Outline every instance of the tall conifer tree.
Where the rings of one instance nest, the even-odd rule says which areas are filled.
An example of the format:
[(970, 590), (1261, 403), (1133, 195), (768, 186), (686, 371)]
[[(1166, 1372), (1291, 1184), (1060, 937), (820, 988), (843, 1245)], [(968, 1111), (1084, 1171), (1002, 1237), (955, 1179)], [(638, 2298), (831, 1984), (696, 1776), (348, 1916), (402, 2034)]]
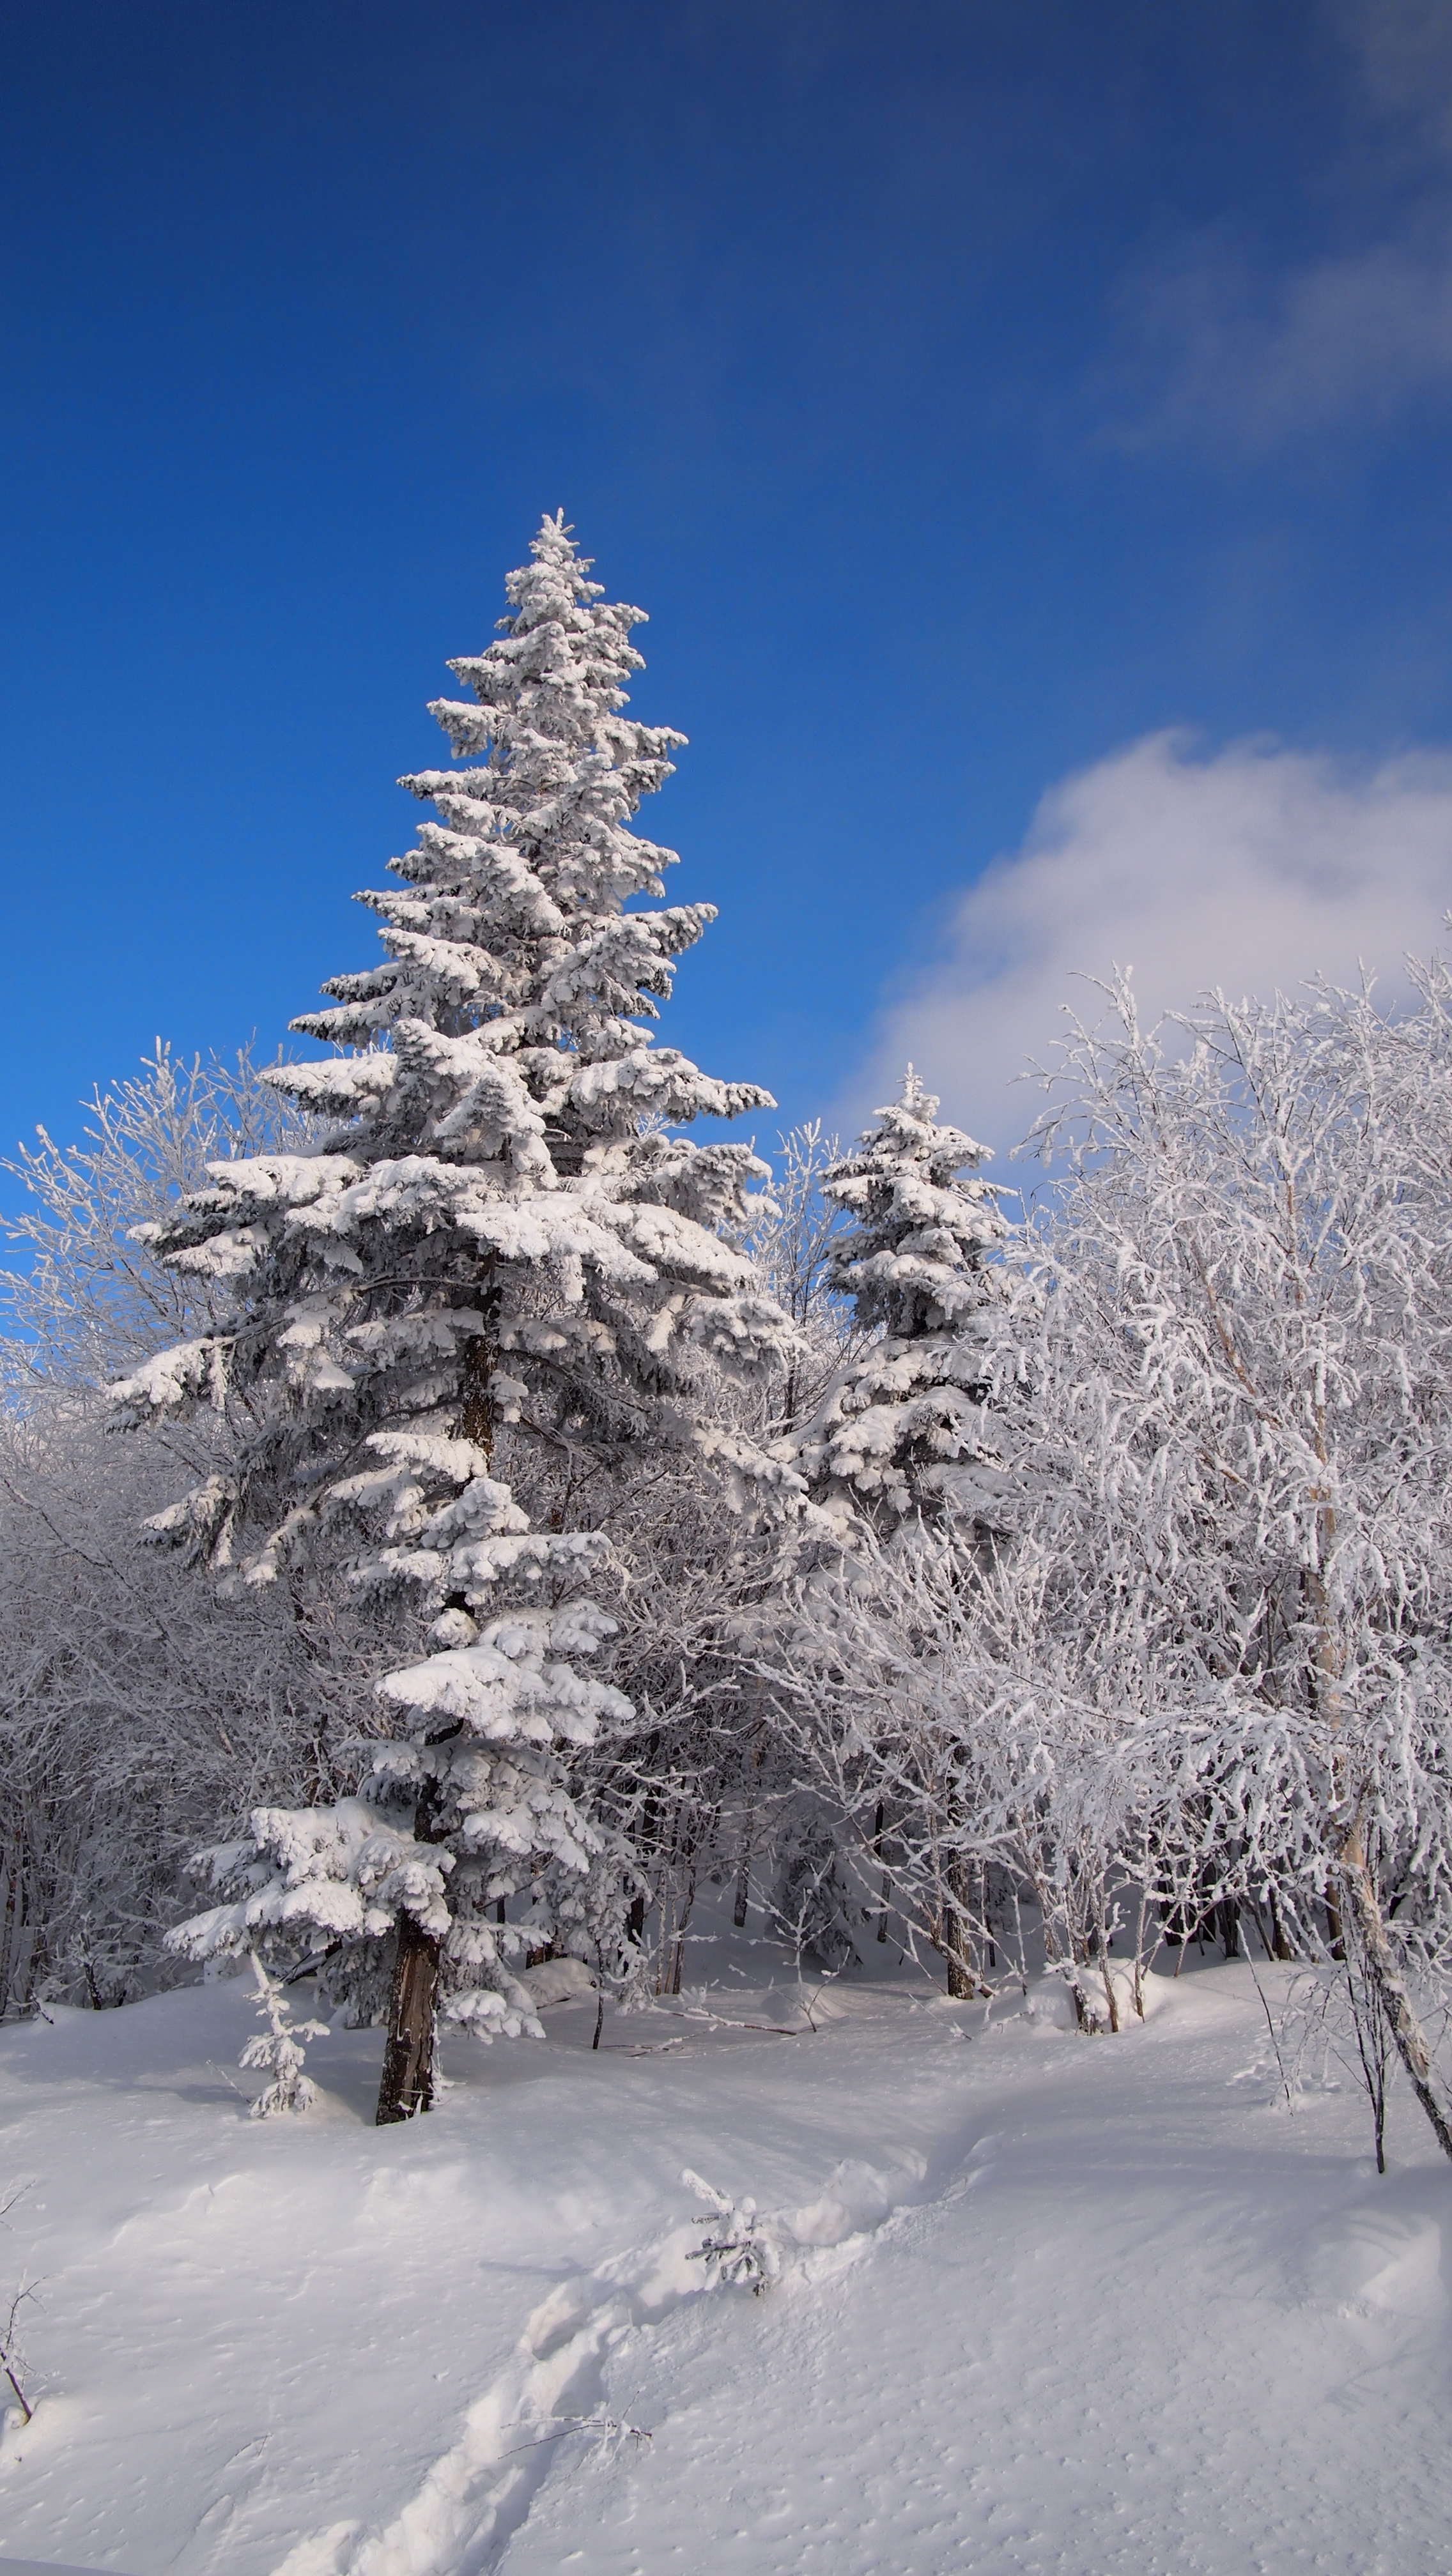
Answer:
[(578, 1670), (612, 1625), (581, 1590), (608, 1543), (598, 1527), (572, 1527), (567, 1483), (544, 1530), (533, 1528), (500, 1469), (500, 1439), (548, 1443), (558, 1455), (632, 1456), (659, 1442), (714, 1449), (734, 1481), (786, 1496), (800, 1489), (790, 1465), (707, 1427), (696, 1383), (712, 1363), (749, 1375), (778, 1365), (791, 1330), (730, 1241), (762, 1166), (743, 1144), (698, 1147), (673, 1131), (696, 1118), (774, 1105), (758, 1086), (716, 1081), (649, 1035), (678, 957), (715, 917), (710, 905), (648, 908), (674, 855), (626, 828), (642, 797), (663, 785), (682, 736), (625, 714), (639, 610), (605, 603), (561, 516), (543, 521), (528, 565), (510, 575), (499, 640), (450, 666), (472, 694), (433, 705), (458, 765), (401, 782), (433, 809), (387, 890), (360, 897), (382, 918), (383, 962), (325, 986), (332, 1006), (292, 1023), (340, 1052), (269, 1076), (294, 1100), (336, 1122), (318, 1150), (222, 1165), (161, 1238), (165, 1258), (232, 1284), (232, 1328), (168, 1351), (114, 1390), (128, 1417), (225, 1406), (241, 1432), (239, 1473), (205, 1481), (163, 1517), (162, 1535), (189, 1542), (232, 1580), (264, 1583), (347, 1514), (377, 1526), (360, 1577), (418, 1589), (434, 1614), (427, 1653), (379, 1684), (401, 1730), (379, 1747), (362, 1797), (312, 1811), (256, 1810), (247, 1842), (213, 1856), (221, 1903), (177, 1936), (197, 1956), (288, 1938), (341, 1946), (356, 1966), (394, 1955), (380, 2121), (429, 2107), (435, 2006), (484, 2035), (533, 2025), (497, 1922), (505, 1900), (532, 1891), (534, 1935), (566, 1936), (603, 1838), (570, 1796), (564, 1755), (630, 1713), (619, 1693)]

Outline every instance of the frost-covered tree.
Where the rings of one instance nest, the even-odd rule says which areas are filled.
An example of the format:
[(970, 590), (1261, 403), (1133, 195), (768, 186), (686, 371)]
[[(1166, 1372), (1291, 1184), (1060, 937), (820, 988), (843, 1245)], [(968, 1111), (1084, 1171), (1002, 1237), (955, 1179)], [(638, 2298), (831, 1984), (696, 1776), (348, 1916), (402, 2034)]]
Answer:
[(212, 1164), (265, 1153), (301, 1151), (316, 1139), (315, 1121), (266, 1082), (246, 1048), (231, 1062), (211, 1057), (178, 1058), (159, 1037), (139, 1071), (85, 1100), (80, 1143), (59, 1144), (41, 1127), (37, 1144), (0, 1160), (9, 1188), (0, 1233), (22, 1249), (21, 1267), (0, 1269), (0, 1334), (6, 1390), (25, 1407), (56, 1398), (69, 1403), (168, 1346), (217, 1325), (225, 1308), (214, 1280), (161, 1263), (154, 1248), (157, 1229), (175, 1214), (179, 1198), (204, 1184)]
[(841, 1230), (841, 1212), (824, 1190), (825, 1179), (841, 1158), (838, 1138), (824, 1135), (819, 1119), (779, 1137), (770, 1196), (757, 1200), (746, 1246), (765, 1285), (795, 1323), (798, 1336), (783, 1380), (772, 1383), (765, 1396), (778, 1434), (791, 1434), (815, 1415), (829, 1380), (865, 1336), (855, 1321), (851, 1300), (837, 1287), (834, 1266), (835, 1239)]
[(345, 1776), (338, 1748), (372, 1724), (368, 1687), (386, 1636), (379, 1610), (326, 1566), (293, 1566), (280, 1584), (218, 1603), (167, 1550), (136, 1551), (136, 1526), (175, 1496), (179, 1474), (202, 1480), (230, 1465), (230, 1426), (211, 1411), (119, 1441), (109, 1437), (101, 1384), (176, 1340), (220, 1325), (228, 1310), (218, 1283), (165, 1268), (148, 1237), (220, 1159), (308, 1143), (309, 1121), (259, 1081), (250, 1060), (178, 1059), (161, 1044), (136, 1073), (89, 1098), (77, 1142), (39, 1141), (10, 1162), (1, 1229), (23, 1247), (23, 1265), (0, 1271), (0, 2016), (48, 1999), (110, 2006), (176, 1976), (160, 1936), (189, 1900), (183, 1865), (204, 1832), (235, 1828), (253, 1805), (323, 1793)]
[[(380, 2120), (428, 2107), (436, 2004), (476, 2032), (536, 2026), (507, 1960), (520, 1948), (570, 1940), (570, 1892), (606, 1861), (601, 1830), (571, 1795), (570, 1760), (630, 1715), (620, 1691), (581, 1670), (612, 1626), (585, 1589), (608, 1546), (593, 1509), (601, 1472), (659, 1446), (712, 1453), (739, 1491), (790, 1497), (800, 1480), (747, 1436), (710, 1421), (699, 1398), (705, 1372), (751, 1375), (778, 1365), (791, 1329), (732, 1240), (746, 1221), (746, 1184), (766, 1169), (739, 1143), (698, 1147), (675, 1132), (693, 1119), (771, 1105), (756, 1086), (715, 1081), (642, 1028), (670, 989), (674, 962), (714, 917), (709, 906), (648, 907), (673, 856), (626, 828), (642, 798), (664, 784), (680, 736), (625, 714), (638, 610), (607, 604), (560, 518), (542, 523), (494, 644), (450, 666), (472, 695), (433, 707), (459, 765), (402, 782), (435, 812), (393, 868), (395, 889), (361, 897), (382, 919), (383, 963), (328, 984), (331, 1007), (293, 1023), (339, 1052), (271, 1076), (286, 1095), (334, 1123), (317, 1150), (227, 1164), (158, 1240), (169, 1264), (225, 1283), (235, 1318), (135, 1371), (115, 1391), (130, 1420), (219, 1408), (239, 1432), (236, 1472), (203, 1479), (164, 1518), (232, 1582), (265, 1584), (347, 1517), (377, 1529), (357, 1571), (373, 1586), (412, 1588), (434, 1614), (426, 1652), (379, 1683), (397, 1730), (377, 1751), (363, 1797), (310, 1811), (258, 1810), (248, 1843), (214, 1856), (222, 1901), (181, 1934), (194, 1955), (298, 1938), (344, 1952), (342, 1974), (364, 1990), (389, 1944), (394, 1960)], [(522, 1470), (548, 1497), (545, 1528), (534, 1527), (508, 1477), (533, 1449), (556, 1463)]]
[[(898, 1098), (822, 1176), (822, 1196), (852, 1221), (829, 1241), (825, 1271), (827, 1291), (850, 1304), (855, 1330), (847, 1357), (831, 1377), (810, 1419), (782, 1444), (843, 1544), (868, 1551), (918, 1527), (960, 1525), (981, 1544), (1004, 1491), (1009, 1426), (996, 1393), (1010, 1349), (1003, 1252), (1010, 1230), (999, 1206), (1000, 1189), (981, 1175), (986, 1150), (961, 1130), (937, 1123), (938, 1104), (909, 1065)], [(834, 1797), (825, 1817), (813, 1789), (783, 1816), (779, 1913), (823, 1955), (839, 1955), (849, 1943), (851, 1854), (836, 1849), (842, 1810)], [(951, 1895), (957, 1862), (951, 1853), (940, 1876), (950, 1892), (932, 1915), (953, 1992), (973, 1991), (966, 1885)], [(854, 1577), (834, 1571), (835, 1551), (829, 1549), (810, 1590), (806, 1626), (835, 1623), (834, 1595)], [(896, 1809), (904, 1781), (885, 1778), (872, 1802), (874, 1848), (905, 1822)]]
[(1241, 1904), (1272, 1946), (1313, 1956), (1354, 1949), (1441, 2145), (1452, 2155), (1452, 2089), (1437, 2069), (1416, 1989), (1446, 1992), (1452, 1971), (1452, 1750), (1447, 1735), (1452, 1381), (1452, 979), (1437, 963), (1413, 970), (1416, 1007), (1384, 1015), (1369, 995), (1313, 984), (1299, 997), (1233, 1004), (1221, 996), (1161, 1031), (1142, 1030), (1126, 983), (1110, 988), (1107, 1024), (1074, 1032), (1041, 1143), (1077, 1166), (1058, 1213), (1035, 1413), (1036, 1469), (1055, 1552), (1057, 1621), (1133, 1617), (1180, 1788), (1178, 1905)]
[(1003, 1298), (995, 1261), (1010, 1230), (998, 1204), (1001, 1189), (980, 1174), (987, 1150), (956, 1128), (936, 1123), (938, 1104), (909, 1065), (899, 1097), (822, 1177), (822, 1193), (853, 1221), (832, 1243), (827, 1286), (852, 1304), (859, 1335), (869, 1336), (832, 1378), (813, 1418), (788, 1446), (818, 1501), (846, 1528), (859, 1518), (886, 1535), (914, 1512), (933, 1517), (946, 1506), (967, 1519), (986, 1515), (1001, 1487), (1002, 1426), (990, 1411)]
[[(985, 1994), (1044, 1968), (1064, 1979), (1083, 2029), (1111, 2028), (1140, 2000), (1142, 1971), (1164, 1937), (1159, 1899), (1196, 1903), (1200, 1877), (1189, 1808), (1213, 1722), (1187, 1727), (1180, 1675), (1147, 1635), (1136, 1609), (1095, 1588), (1053, 1531), (1030, 1521), (985, 1559), (951, 1524), (915, 1525), (886, 1547), (871, 1543), (831, 1579), (804, 1586), (771, 1677), (779, 1730), (796, 1755), (801, 1781), (836, 1823), (839, 1861), (863, 1903), (878, 1895), (914, 1956), (930, 1947), (943, 1961), (950, 1995)], [(1111, 1952), (1129, 1967), (1129, 1994), (1118, 1992)]]
[(351, 1592), (329, 1568), (295, 1570), (273, 1587), (220, 1600), (171, 1553), (136, 1547), (136, 1527), (174, 1494), (177, 1462), (159, 1441), (109, 1439), (89, 1407), (35, 1402), (23, 1417), (0, 1410), (0, 2016), (48, 1999), (109, 2007), (175, 1981), (179, 1965), (161, 1947), (166, 1927), (195, 1904), (184, 1866), (202, 1838), (237, 1829), (257, 1804), (316, 1797), (353, 1782), (358, 1738), (377, 1729), (369, 1689), (389, 1639), (383, 1604)]
[(251, 1958), (257, 1997), (257, 2011), (266, 2028), (246, 2042), (239, 2063), (244, 2070), (265, 2070), (271, 2079), (251, 2106), (249, 2116), (258, 2119), (305, 2112), (316, 2099), (316, 2088), (304, 2072), (307, 2043), (327, 2035), (327, 2024), (316, 2020), (294, 2021), (282, 1981), (268, 1974), (254, 1951)]
[(1415, 1008), (1384, 1015), (1369, 996), (1314, 984), (1300, 998), (1233, 1004), (1220, 997), (1156, 1033), (1140, 1028), (1127, 985), (1112, 987), (1104, 1026), (1074, 1029), (1040, 1141), (1064, 1178), (1037, 1243), (1042, 1301), (1011, 1479), (996, 1509), (1000, 1542), (986, 1558), (931, 1522), (803, 1587), (774, 1679), (807, 1776), (852, 1824), (859, 1866), (873, 1858), (884, 1807), (899, 1902), (927, 1926), (970, 1926), (975, 1974), (1012, 1908), (1091, 2013), (1097, 1984), (1112, 2022), (1111, 1942), (1141, 1966), (1159, 1941), (1210, 1922), (1345, 1978), (1375, 2006), (1440, 2143), (1452, 2153), (1452, 2093), (1432, 2042), (1452, 1989), (1452, 1773), (1447, 1728), (1452, 1193), (1452, 985), (1437, 965), (1414, 970)]

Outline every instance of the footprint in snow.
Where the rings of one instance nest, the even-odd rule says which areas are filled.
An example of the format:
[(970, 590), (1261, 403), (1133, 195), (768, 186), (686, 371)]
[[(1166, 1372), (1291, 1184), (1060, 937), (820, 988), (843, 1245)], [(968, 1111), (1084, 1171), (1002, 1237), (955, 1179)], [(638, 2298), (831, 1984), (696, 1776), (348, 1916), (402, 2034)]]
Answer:
[[(457, 2440), (429, 2469), (417, 2490), (385, 2527), (370, 2530), (356, 2522), (338, 2522), (302, 2540), (280, 2563), (273, 2576), (486, 2576), (527, 2515), (561, 2448), (582, 2434), (648, 2438), (636, 2428), (615, 2425), (604, 2413), (606, 2371), (611, 2357), (632, 2333), (716, 2285), (716, 2267), (701, 2261), (703, 2221), (699, 2217), (675, 2227), (646, 2248), (603, 2264), (594, 2274), (558, 2284), (532, 2313), (511, 2361), (466, 2412)], [(836, 2167), (818, 2200), (759, 2223), (776, 2252), (811, 2280), (822, 2265), (864, 2246), (905, 2203), (900, 2190), (867, 2164), (849, 2160)], [(915, 2183), (926, 2177), (925, 2160), (909, 2153), (895, 2159)]]

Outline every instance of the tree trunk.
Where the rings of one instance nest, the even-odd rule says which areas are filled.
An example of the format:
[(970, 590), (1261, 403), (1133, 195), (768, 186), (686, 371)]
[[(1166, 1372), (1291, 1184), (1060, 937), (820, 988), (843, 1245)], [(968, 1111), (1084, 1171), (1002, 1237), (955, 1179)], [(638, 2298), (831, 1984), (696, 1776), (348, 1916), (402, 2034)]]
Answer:
[(401, 2122), (432, 2108), (433, 2091), (434, 2027), (440, 1952), (439, 1940), (422, 1931), (412, 1916), (404, 1912), (399, 1918), (398, 1947), (391, 1994), (388, 2032), (376, 2116), (376, 2126)]
[(758, 1779), (765, 1752), (765, 1726), (758, 1722), (752, 1760), (747, 1782), (745, 1811), (739, 1855), (733, 1918), (734, 1929), (743, 1930), (747, 1922), (751, 1863), (753, 1857)]
[(502, 1296), (495, 1282), (495, 1258), (491, 1253), (483, 1272), (483, 1290), (479, 1302), (485, 1325), (484, 1332), (469, 1341), (464, 1358), (461, 1406), (458, 1423), (459, 1435), (475, 1444), (492, 1460), (494, 1429), (491, 1391), (492, 1379), (498, 1360), (498, 1320)]
[[(1441, 2081), (1383, 1922), (1379, 1898), (1366, 1853), (1361, 1809), (1340, 1841), (1337, 1857), (1342, 1887), (1327, 1890), (1327, 1910), (1332, 1957), (1344, 1962), (1347, 1950), (1341, 1892), (1345, 1891), (1366, 1974), (1418, 2100), (1445, 2155), (1452, 2160), (1452, 2100)], [(1335, 1731), (1339, 1727), (1341, 1654), (1329, 1612), (1324, 1581), (1319, 1575), (1302, 1577), (1317, 1609), (1318, 1627), (1316, 1659), (1318, 1694)], [(1322, 1514), (1324, 1563), (1335, 1535), (1335, 1515), (1327, 1505)], [(1318, 1447), (1324, 1457), (1324, 1442), (1318, 1435)]]
[(5, 1896), (0, 1933), (0, 2019), (4, 2018), (9, 2005), (11, 1981), (21, 1920), (20, 1846), (18, 1840), (8, 1848), (2, 1863), (5, 1881)]
[[(638, 1864), (644, 1866), (647, 1855), (655, 1850), (658, 1836), (659, 1810), (657, 1787), (652, 1774), (652, 1784), (644, 1802), (639, 1831), (634, 1838), (635, 1856)], [(637, 1949), (643, 1949), (648, 1900), (646, 1890), (641, 1887), (631, 1902), (626, 1925), (627, 1937)], [(660, 1733), (658, 1729), (652, 1731), (646, 1750), (645, 1761), (647, 1765), (654, 1762), (660, 1750)], [(662, 1889), (662, 1908), (664, 1914), (664, 1889)]]
[(736, 1930), (744, 1929), (747, 1924), (750, 1886), (750, 1861), (752, 1820), (749, 1814), (743, 1834), (739, 1857), (733, 1911), (733, 1925)]
[[(388, 2032), (374, 2124), (393, 2125), (429, 2111), (433, 2102), (436, 2004), (441, 1952), (440, 1940), (422, 1930), (412, 1915), (403, 1911), (398, 1918), (397, 1951), (390, 1997)], [(497, 1356), (498, 1291), (492, 1255), (485, 1266), (480, 1304), (485, 1320), (485, 1332), (471, 1339), (465, 1352), (458, 1431), (491, 1458), (493, 1442), (491, 1383)], [(438, 1782), (427, 1783), (415, 1816), (414, 1835), (419, 1842), (433, 1842)], [(427, 1738), (429, 1746), (444, 1743), (461, 1732), (461, 1721)], [(497, 1919), (505, 1919), (501, 1903)]]
[(947, 1952), (947, 1993), (949, 1998), (955, 2000), (973, 1999), (977, 1991), (976, 1982), (971, 1971), (964, 1963), (955, 1943)]
[(951, 1863), (946, 1873), (947, 1890), (942, 1911), (942, 1944), (947, 1966), (947, 1992), (950, 1999), (960, 2000), (972, 1999), (981, 1991), (972, 1955), (972, 1939), (965, 1868), (961, 1863)]
[(1385, 1929), (1358, 1822), (1347, 1835), (1340, 1856), (1347, 1897), (1360, 1942), (1367, 1977), (1377, 1997), (1410, 2082), (1445, 2155), (1452, 2159), (1452, 2101), (1441, 2081)]
[(684, 1904), (675, 1922), (673, 1943), (664, 1991), (674, 1995), (680, 1995), (682, 1983), (685, 1935), (692, 1914), (696, 1887), (696, 1874), (693, 1856), (689, 1862)]

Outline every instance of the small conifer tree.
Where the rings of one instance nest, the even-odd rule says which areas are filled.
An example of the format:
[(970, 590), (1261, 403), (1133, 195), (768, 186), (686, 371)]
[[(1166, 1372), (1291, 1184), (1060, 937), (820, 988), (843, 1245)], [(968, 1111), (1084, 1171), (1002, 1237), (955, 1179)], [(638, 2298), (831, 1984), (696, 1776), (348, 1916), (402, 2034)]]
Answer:
[(1011, 1230), (999, 1206), (1000, 1188), (980, 1175), (988, 1151), (959, 1129), (935, 1123), (938, 1104), (909, 1065), (899, 1097), (822, 1177), (822, 1193), (855, 1221), (832, 1245), (829, 1287), (852, 1301), (858, 1330), (871, 1336), (833, 1376), (812, 1420), (794, 1438), (787, 1453), (809, 1482), (812, 1496), (845, 1529), (859, 1519), (887, 1538), (912, 1514), (934, 1519), (948, 1506), (970, 1519), (992, 1510), (1004, 1433), (988, 1407), (1002, 1288), (994, 1259)]
[[(826, 1266), (828, 1290), (852, 1302), (853, 1349), (830, 1380), (810, 1420), (781, 1446), (837, 1537), (810, 1581), (811, 1615), (833, 1629), (857, 1579), (857, 1548), (891, 1547), (909, 1530), (915, 1544), (937, 1544), (927, 1533), (954, 1522), (969, 1535), (969, 1561), (983, 1552), (1003, 1490), (1007, 1423), (993, 1399), (1003, 1335), (1004, 1283), (997, 1255), (1009, 1234), (996, 1187), (980, 1174), (986, 1149), (955, 1127), (937, 1124), (938, 1105), (909, 1064), (898, 1098), (821, 1177), (821, 1194), (854, 1221), (832, 1241)], [(779, 1913), (825, 1953), (850, 1940), (831, 1827), (809, 1799), (788, 1810), (778, 1833)], [(939, 1893), (933, 1938), (947, 1958), (950, 1994), (974, 1991), (961, 1873), (950, 1865)], [(879, 1799), (872, 1837), (874, 1864), (880, 1869), (889, 1814)]]

